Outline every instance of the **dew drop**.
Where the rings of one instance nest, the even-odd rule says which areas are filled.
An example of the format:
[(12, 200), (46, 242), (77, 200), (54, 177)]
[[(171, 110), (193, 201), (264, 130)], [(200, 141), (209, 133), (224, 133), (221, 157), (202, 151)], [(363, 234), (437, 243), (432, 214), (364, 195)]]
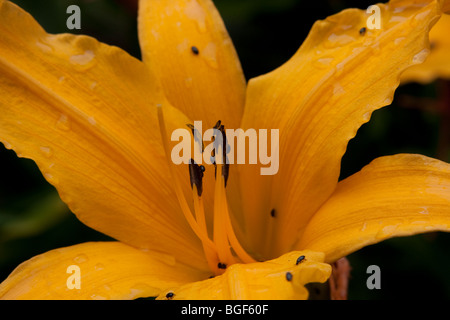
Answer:
[(201, 33), (205, 33), (207, 31), (206, 24), (206, 15), (205, 11), (201, 6), (196, 0), (190, 0), (186, 5), (184, 12), (188, 18), (189, 18), (195, 21), (198, 29)]
[(55, 185), (58, 184), (59, 180), (54, 176), (51, 173), (45, 172), (44, 171), (43, 175), (47, 181), (51, 184)]
[(85, 65), (92, 61), (93, 60), (95, 56), (94, 52), (90, 50), (86, 50), (83, 54), (78, 55), (74, 55), (69, 58), (71, 59), (69, 59), (72, 64), (81, 65)]
[(94, 90), (97, 85), (97, 82), (95, 81), (91, 83), (89, 88), (92, 90)]
[(331, 57), (324, 57), (313, 61), (313, 65), (318, 68), (321, 69), (323, 69), (329, 67), (331, 63), (331, 62), (335, 59)]
[(202, 57), (210, 67), (211, 67), (217, 70), (218, 66), (216, 51), (216, 46), (215, 44), (211, 42), (203, 49), (202, 53)]
[(338, 35), (334, 33), (333, 32), (328, 38), (324, 45), (327, 48), (331, 48), (340, 47), (350, 43), (356, 40), (355, 38), (346, 34)]
[(367, 222), (364, 222), (364, 223), (360, 231), (365, 231), (367, 227)]
[(425, 48), (415, 55), (414, 56), (412, 60), (412, 62), (416, 64), (421, 63), (425, 60), (428, 55), (430, 51), (429, 49)]
[(192, 87), (193, 79), (190, 77), (186, 78), (185, 79), (185, 84), (187, 88), (191, 88)]
[(11, 150), (13, 148), (11, 144), (8, 142), (4, 141), (2, 142), (5, 148)]
[(94, 268), (96, 271), (100, 271), (104, 269), (106, 267), (101, 263), (97, 263), (94, 267)]
[(53, 51), (53, 47), (45, 42), (46, 41), (37, 40), (36, 42), (36, 46), (38, 46), (41, 51), (45, 53), (51, 53)]
[(342, 62), (336, 65), (336, 75), (338, 75), (342, 74), (345, 64), (345, 62)]
[(384, 239), (390, 236), (394, 233), (398, 226), (396, 225), (389, 225), (384, 227), (380, 230), (379, 230), (375, 237), (378, 239)]
[(60, 83), (64, 82), (65, 78), (65, 76), (61, 76), (60, 78), (59, 76), (58, 82)]
[(396, 38), (394, 41), (394, 44), (397, 45), (404, 41), (406, 38), (407, 37), (398, 37), (400, 38)]
[(389, 23), (396, 23), (403, 22), (408, 19), (407, 18), (403, 16), (392, 16), (388, 22)]
[(92, 300), (107, 300), (108, 298), (108, 296), (104, 295), (103, 295), (94, 294), (90, 296)]
[(45, 146), (41, 146), (40, 149), (41, 152), (48, 158), (50, 158), (53, 154), (53, 150), (49, 147)]
[(81, 254), (77, 256), (74, 259), (73, 258), (74, 262), (79, 263), (83, 263), (88, 261), (88, 258), (86, 254)]
[(69, 120), (67, 115), (63, 114), (61, 114), (60, 118), (57, 120), (56, 127), (61, 130), (63, 131), (67, 131), (70, 130), (70, 125)]
[(333, 86), (333, 95), (337, 95), (345, 93), (345, 89), (339, 84), (341, 83), (334, 83)]
[(90, 124), (92, 125), (96, 125), (96, 121), (94, 117), (90, 116), (91, 117), (87, 117), (89, 118), (87, 119)]

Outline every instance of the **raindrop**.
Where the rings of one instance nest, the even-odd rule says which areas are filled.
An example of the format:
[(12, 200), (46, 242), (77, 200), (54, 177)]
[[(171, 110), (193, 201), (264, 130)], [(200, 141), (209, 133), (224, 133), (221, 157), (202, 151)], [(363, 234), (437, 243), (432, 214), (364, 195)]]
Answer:
[(96, 121), (94, 117), (90, 116), (89, 118), (88, 116), (88, 122), (92, 125), (96, 125)]
[(329, 67), (331, 63), (334, 59), (333, 57), (324, 57), (313, 61), (313, 65), (318, 68), (321, 69), (323, 69)]
[(79, 263), (83, 263), (88, 261), (88, 258), (86, 254), (81, 254), (77, 256), (74, 259), (73, 258), (74, 262)]
[(72, 55), (69, 60), (73, 64), (82, 66), (86, 65), (91, 62), (94, 58), (95, 56), (94, 52), (90, 50), (86, 50), (83, 54), (76, 55)]
[(43, 175), (46, 180), (51, 184), (54, 185), (58, 184), (59, 180), (54, 176), (51, 173), (45, 172), (44, 171)]
[(338, 82), (334, 83), (333, 95), (337, 95), (345, 93), (345, 89), (339, 84), (341, 83), (336, 83)]
[(187, 88), (191, 88), (192, 86), (193, 80), (190, 76), (189, 78), (185, 78), (185, 84)]
[(49, 147), (45, 146), (41, 146), (40, 149), (41, 152), (48, 158), (50, 158), (53, 154), (53, 150)]
[(325, 42), (324, 45), (327, 48), (334, 48), (343, 46), (352, 42), (356, 40), (355, 38), (346, 34), (338, 35), (334, 33), (333, 33), (328, 37), (328, 41)]
[(406, 38), (407, 37), (398, 37), (400, 38), (396, 38), (394, 41), (394, 44), (397, 45), (404, 41)]
[(95, 81), (90, 84), (90, 89), (93, 90), (94, 90), (97, 85), (97, 82)]
[(204, 48), (202, 55), (203, 58), (209, 66), (217, 70), (218, 66), (216, 51), (216, 46), (215, 44), (211, 42)]
[(43, 43), (46, 41), (37, 40), (36, 42), (36, 46), (38, 46), (42, 52), (47, 53), (51, 53), (53, 51), (53, 47), (50, 45), (46, 43)]
[(414, 56), (412, 60), (412, 62), (416, 64), (421, 63), (425, 60), (429, 53), (429, 49), (425, 48), (415, 55)]
[(100, 271), (104, 269), (106, 267), (101, 263), (97, 263), (94, 267), (94, 268), (96, 271)]
[(67, 131), (70, 130), (70, 125), (69, 120), (67, 115), (63, 114), (61, 114), (60, 118), (57, 120), (56, 127), (61, 130), (63, 131)]

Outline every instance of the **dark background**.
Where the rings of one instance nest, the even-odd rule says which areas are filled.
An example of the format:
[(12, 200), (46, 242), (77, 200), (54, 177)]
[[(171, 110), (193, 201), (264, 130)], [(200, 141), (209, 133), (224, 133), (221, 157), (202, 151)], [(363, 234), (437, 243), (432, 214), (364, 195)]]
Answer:
[[(100, 234), (80, 223), (60, 200), (54, 188), (46, 182), (33, 161), (17, 158), (14, 152), (7, 150), (0, 144), (0, 281), (4, 280), (18, 264), (36, 255), (52, 249), (92, 240), (109, 240), (107, 236)], [(450, 235), (445, 233), (430, 233), (406, 238), (394, 238), (358, 251), (348, 257), (352, 267), (349, 291), (349, 299), (450, 299)], [(303, 41), (314, 22), (349, 7), (365, 9), (374, 2), (359, 0), (322, 0), (310, 1), (288, 0), (216, 0), (215, 3), (221, 13), (238, 53), (247, 79), (266, 73), (279, 66), (293, 55)], [(418, 153), (450, 162), (450, 147), (445, 135), (450, 125), (437, 105), (450, 87), (446, 82), (440, 80), (428, 85), (410, 84), (402, 86), (397, 90), (392, 105), (374, 112), (370, 122), (362, 126), (357, 135), (350, 143), (342, 162), (341, 179), (353, 174), (377, 157), (399, 153)], [(20, 6), (30, 12), (49, 33), (70, 32), (88, 34), (106, 43), (119, 46), (136, 57), (140, 57), (136, 28), (136, 2), (124, 0), (86, 0), (82, 1), (54, 0), (13, 0)], [(71, 3), (81, 7), (81, 31), (66, 29), (66, 9)], [(373, 263), (381, 268), (381, 290), (367, 290), (367, 267)]]

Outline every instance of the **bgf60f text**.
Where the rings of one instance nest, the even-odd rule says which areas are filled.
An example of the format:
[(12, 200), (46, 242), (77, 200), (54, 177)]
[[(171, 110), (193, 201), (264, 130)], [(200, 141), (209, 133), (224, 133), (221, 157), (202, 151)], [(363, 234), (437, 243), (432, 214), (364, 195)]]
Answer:
[(234, 314), (236, 315), (241, 314), (243, 315), (248, 314), (252, 315), (253, 314), (260, 314), (265, 315), (268, 310), (268, 305), (245, 305), (247, 304), (242, 305), (236, 304), (238, 305), (226, 305), (226, 314)]

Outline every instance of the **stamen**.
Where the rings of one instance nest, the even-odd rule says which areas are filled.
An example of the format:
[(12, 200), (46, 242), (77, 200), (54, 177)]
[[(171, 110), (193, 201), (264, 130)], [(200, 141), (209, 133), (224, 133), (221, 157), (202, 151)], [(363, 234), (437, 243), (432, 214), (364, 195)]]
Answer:
[[(194, 208), (197, 222), (200, 228), (207, 234), (207, 227), (206, 223), (204, 207), (203, 200), (201, 196), (198, 192), (196, 185), (193, 185), (193, 190)], [(217, 252), (214, 247), (214, 250), (210, 247), (203, 245), (204, 250), (208, 265), (212, 271), (216, 271), (218, 258)]]
[[(223, 158), (218, 160), (220, 164), (216, 165), (215, 205), (218, 202), (218, 208), (215, 206), (214, 217), (215, 222), (214, 225), (214, 234), (216, 234), (217, 225), (224, 226), (225, 228), (225, 235), (224, 237), (220, 231), (217, 231), (220, 236), (217, 237), (217, 241), (224, 243), (229, 243), (238, 257), (242, 262), (249, 263), (257, 262), (242, 248), (235, 234), (231, 223), (226, 196), (226, 183), (228, 176), (229, 165), (223, 162), (226, 157), (226, 150), (222, 146), (227, 145), (224, 127), (218, 120), (217, 125), (222, 134), (223, 138), (222, 140), (223, 144), (218, 146), (219, 157), (223, 155)], [(227, 246), (228, 250), (223, 250), (223, 252), (218, 252), (220, 260), (222, 259), (221, 255), (230, 257), (235, 260)], [(227, 238), (227, 242), (220, 237)], [(219, 244), (216, 245), (219, 249)], [(214, 241), (216, 242), (216, 237)]]
[(228, 208), (227, 203), (226, 205), (225, 212), (226, 212), (225, 216), (226, 228), (228, 236), (229, 241), (232, 247), (239, 258), (245, 263), (251, 263), (258, 262), (250, 256), (241, 245), (234, 232), (234, 230), (232, 226)]
[(190, 127), (193, 137), (194, 137), (194, 141), (198, 143), (200, 147), (202, 154), (204, 151), (204, 144), (202, 139), (201, 134), (194, 126), (195, 125), (190, 124), (186, 124), (189, 129)]
[(227, 231), (224, 227), (226, 224), (224, 219), (226, 214), (225, 209), (226, 198), (224, 198), (224, 192), (220, 192), (225, 190), (223, 178), (222, 173), (222, 165), (217, 165), (217, 174), (215, 186), (214, 209), (214, 217), (213, 240), (216, 245), (217, 251), (220, 261), (224, 261), (230, 264), (237, 262), (231, 253), (230, 246), (228, 240)]
[(190, 159), (189, 168), (189, 170), (191, 187), (192, 189), (195, 184), (197, 191), (199, 197), (200, 197), (202, 193), (203, 189), (202, 185), (203, 171), (200, 166), (195, 163), (193, 159)]
[(199, 227), (193, 216), (191, 211), (185, 198), (180, 184), (175, 174), (173, 169), (171, 160), (169, 157), (170, 153), (168, 143), (168, 138), (164, 119), (162, 107), (161, 105), (157, 105), (158, 118), (163, 145), (168, 163), (169, 169), (174, 185), (175, 192), (177, 197), (182, 211), (191, 228), (197, 236), (202, 242), (204, 246), (211, 248), (211, 250), (215, 250), (215, 246), (213, 242), (209, 239), (207, 233)]

